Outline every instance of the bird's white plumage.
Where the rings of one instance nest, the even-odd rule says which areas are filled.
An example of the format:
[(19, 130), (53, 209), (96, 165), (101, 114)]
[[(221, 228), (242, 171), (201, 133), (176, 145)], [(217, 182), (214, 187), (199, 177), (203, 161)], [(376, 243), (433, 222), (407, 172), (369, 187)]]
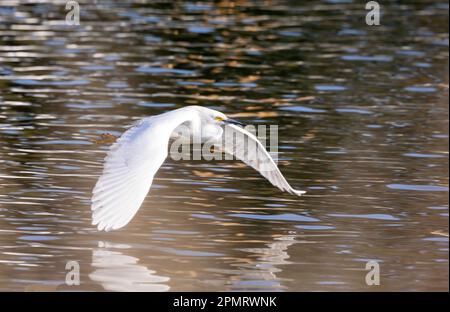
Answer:
[(150, 189), (155, 174), (167, 156), (167, 147), (170, 133), (167, 134), (167, 140), (159, 139), (163, 137), (154, 124), (151, 118), (144, 120), (124, 133), (111, 148), (106, 157), (103, 173), (99, 179), (93, 191), (92, 203), (93, 217), (93, 224), (97, 226), (99, 230), (111, 230), (120, 228), (127, 224), (137, 212)]
[[(225, 115), (217, 111), (197, 106), (190, 106), (156, 116), (143, 119), (136, 125), (124, 133), (111, 147), (106, 157), (102, 174), (93, 190), (92, 203), (91, 207), (92, 211), (93, 225), (97, 225), (97, 229), (109, 231), (123, 227), (131, 220), (138, 210), (150, 189), (154, 176), (168, 155), (168, 145), (170, 137), (177, 127), (188, 122), (193, 136), (206, 132), (208, 140), (218, 135), (228, 136), (230, 131), (214, 131), (213, 127), (220, 127), (217, 117), (223, 120), (227, 119)], [(279, 170), (272, 158), (255, 136), (244, 129), (234, 125), (227, 125), (244, 136), (235, 140), (224, 140), (223, 150), (234, 155), (258, 171), (275, 186), (284, 191), (300, 196), (305, 192), (294, 190), (288, 183)], [(245, 140), (254, 143), (257, 148), (245, 149)]]
[(296, 190), (291, 187), (282, 174), (271, 156), (264, 147), (261, 142), (257, 139), (255, 135), (245, 129), (235, 125), (231, 124), (226, 126), (231, 128), (235, 131), (224, 131), (223, 150), (227, 153), (231, 154), (256, 170), (272, 184), (282, 190), (299, 196), (305, 193), (305, 191)]

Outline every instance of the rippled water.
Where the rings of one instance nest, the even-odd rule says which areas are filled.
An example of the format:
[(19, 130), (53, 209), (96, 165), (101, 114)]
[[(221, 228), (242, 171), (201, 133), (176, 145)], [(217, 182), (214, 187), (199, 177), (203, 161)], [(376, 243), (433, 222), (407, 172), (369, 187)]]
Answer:
[[(64, 1), (44, 1), (31, 5), (27, 1), (2, 0), (0, 4), (0, 290), (274, 290), (279, 291), (338, 290), (448, 290), (448, 175), (448, 2), (423, 0), (404, 5), (396, 1), (382, 6), (381, 26), (366, 26), (364, 5), (357, 1), (228, 1), (212, 2), (130, 1), (81, 1), (81, 26), (66, 26)], [(280, 168), (294, 187), (309, 191), (300, 199), (278, 191), (252, 170), (235, 161), (167, 161), (157, 175), (152, 191), (134, 220), (119, 232), (99, 233), (90, 223), (90, 192), (102, 169), (102, 161), (108, 146), (92, 143), (103, 133), (121, 134), (134, 120), (190, 104), (209, 106), (252, 124), (279, 124)], [(64, 285), (67, 261), (79, 261), (81, 272), (81, 286)], [(370, 259), (380, 262), (381, 286), (365, 285), (366, 264)]]

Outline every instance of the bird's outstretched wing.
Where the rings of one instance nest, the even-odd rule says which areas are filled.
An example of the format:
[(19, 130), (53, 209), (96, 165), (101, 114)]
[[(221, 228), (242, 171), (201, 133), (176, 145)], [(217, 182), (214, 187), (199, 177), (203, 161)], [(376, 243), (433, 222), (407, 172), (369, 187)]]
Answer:
[(259, 140), (253, 134), (241, 127), (231, 124), (227, 124), (226, 127), (231, 127), (223, 132), (224, 139), (222, 143), (222, 147), (225, 152), (231, 154), (256, 170), (272, 184), (281, 190), (286, 191), (294, 195), (302, 196), (301, 195), (307, 192), (293, 189), (286, 180), (270, 155)]
[(92, 219), (92, 224), (97, 226), (98, 230), (111, 230), (120, 228), (127, 224), (134, 216), (144, 200), (151, 186), (155, 174), (162, 164), (167, 156), (168, 144), (170, 133), (165, 134), (152, 123), (152, 118), (147, 118), (128, 130), (113, 144), (106, 157), (102, 174), (93, 190), (91, 210), (93, 210)]

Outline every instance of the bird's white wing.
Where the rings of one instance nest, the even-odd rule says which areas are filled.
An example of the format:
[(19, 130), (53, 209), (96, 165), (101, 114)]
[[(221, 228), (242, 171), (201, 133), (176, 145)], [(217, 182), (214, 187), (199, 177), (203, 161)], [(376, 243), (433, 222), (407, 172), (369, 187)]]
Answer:
[(222, 143), (222, 147), (225, 152), (231, 154), (256, 170), (271, 183), (282, 191), (286, 191), (292, 194), (300, 196), (307, 191), (294, 190), (286, 180), (270, 155), (259, 140), (253, 134), (241, 127), (231, 124), (227, 124), (226, 127), (231, 127), (223, 132), (224, 139)]
[(128, 130), (113, 144), (106, 157), (102, 174), (93, 190), (91, 210), (93, 210), (92, 219), (92, 224), (97, 225), (98, 229), (107, 231), (120, 228), (127, 224), (134, 216), (144, 200), (151, 186), (155, 174), (162, 164), (167, 156), (167, 150), (170, 133), (166, 134), (152, 122), (152, 118), (147, 118), (132, 128)]

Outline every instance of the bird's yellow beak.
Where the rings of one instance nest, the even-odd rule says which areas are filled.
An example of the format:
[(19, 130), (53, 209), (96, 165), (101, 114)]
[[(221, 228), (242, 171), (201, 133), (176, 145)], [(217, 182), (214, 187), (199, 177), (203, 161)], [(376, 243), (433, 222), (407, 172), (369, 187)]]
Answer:
[(229, 118), (226, 119), (222, 121), (224, 122), (224, 123), (236, 125), (243, 127), (247, 126), (243, 123), (239, 121)]
[(229, 118), (224, 119), (224, 118), (218, 116), (218, 117), (213, 118), (218, 122), (222, 122), (226, 124), (231, 124), (238, 125), (243, 127), (246, 125), (236, 120)]

